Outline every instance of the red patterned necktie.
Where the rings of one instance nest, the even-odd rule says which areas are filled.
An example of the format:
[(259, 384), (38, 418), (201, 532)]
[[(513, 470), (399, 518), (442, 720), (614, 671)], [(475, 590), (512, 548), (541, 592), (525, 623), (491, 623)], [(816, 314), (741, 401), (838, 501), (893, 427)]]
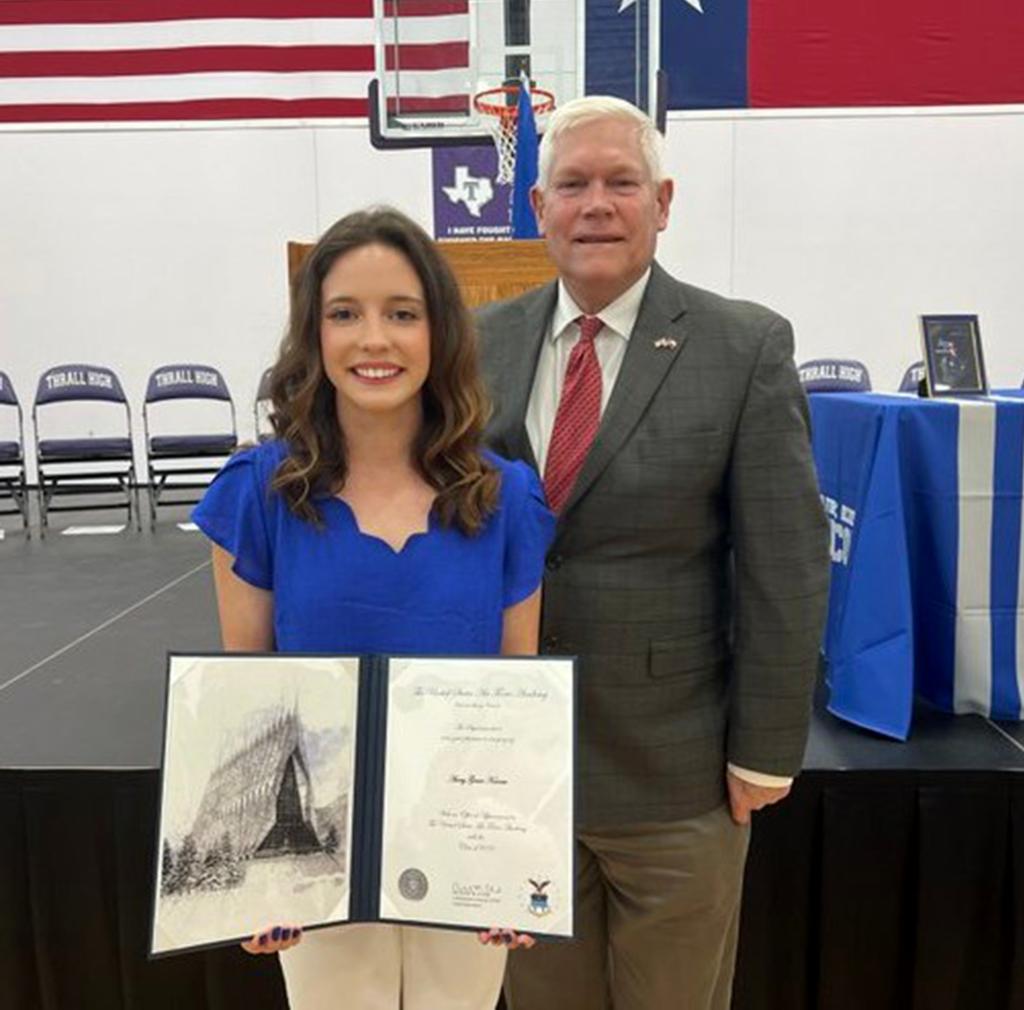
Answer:
[(602, 390), (601, 371), (593, 340), (604, 324), (595, 316), (581, 316), (578, 320), (580, 336), (569, 357), (560, 398), (551, 434), (544, 473), (544, 486), (549, 506), (557, 513), (561, 512), (578, 475), (599, 426)]

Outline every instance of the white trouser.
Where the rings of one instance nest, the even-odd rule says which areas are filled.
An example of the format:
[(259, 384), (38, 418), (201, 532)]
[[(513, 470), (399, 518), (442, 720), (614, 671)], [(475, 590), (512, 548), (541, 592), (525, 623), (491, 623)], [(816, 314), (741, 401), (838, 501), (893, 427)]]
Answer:
[(383, 924), (356, 924), (306, 932), (298, 945), (280, 955), (291, 1010), (494, 1010), (503, 978), (507, 950), (503, 947), (480, 945), (475, 933)]

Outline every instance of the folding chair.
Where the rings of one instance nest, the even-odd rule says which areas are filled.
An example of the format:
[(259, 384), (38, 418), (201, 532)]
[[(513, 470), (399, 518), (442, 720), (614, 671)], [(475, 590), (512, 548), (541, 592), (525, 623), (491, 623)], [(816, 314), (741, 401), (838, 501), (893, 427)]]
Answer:
[[(158, 506), (193, 504), (201, 497), (195, 493), (206, 488), (227, 457), (237, 448), (238, 443), (234, 403), (222, 375), (217, 369), (201, 364), (173, 364), (156, 368), (149, 378), (143, 405), (143, 416), (149, 487), (150, 525), (155, 526)], [(230, 431), (194, 434), (156, 434), (150, 429), (158, 414), (164, 414), (160, 423), (167, 423), (167, 412), (153, 405), (170, 401), (187, 402), (190, 414), (194, 414), (198, 401), (218, 401), (227, 404), (230, 417)]]
[[(65, 512), (124, 509), (128, 523), (139, 516), (133, 451), (130, 409), (120, 381), (112, 370), (103, 366), (83, 364), (64, 364), (49, 368), (40, 376), (32, 411), (38, 478), (38, 495), (41, 534), (45, 536), (51, 512)], [(60, 413), (60, 404), (104, 403), (123, 410), (123, 434), (104, 436), (91, 435), (98, 415), (88, 427), (90, 434), (67, 438), (41, 438), (42, 416), (48, 414), (48, 427), (54, 423), (52, 416)], [(72, 498), (84, 498), (88, 500), (67, 504), (57, 503)], [(81, 425), (82, 417), (76, 417), (76, 425)]]
[(269, 420), (271, 397), (270, 381), (273, 368), (267, 368), (261, 375), (253, 405), (254, 423), (254, 428), (257, 440), (262, 443), (273, 437), (273, 432)]
[(0, 406), (13, 408), (16, 413), (17, 439), (7, 439), (3, 437), (7, 432), (0, 433), (0, 515), (21, 515), (25, 531), (29, 533), (28, 489), (25, 469), (24, 448), (23, 413), (12, 383), (6, 373), (0, 371)]
[(904, 374), (899, 386), (898, 391), (902, 393), (917, 393), (918, 391), (920, 382), (924, 379), (925, 371), (924, 361), (916, 361), (908, 367)]
[(799, 377), (806, 393), (838, 392), (868, 392), (872, 388), (868, 370), (862, 362), (852, 359), (827, 359), (812, 359), (803, 363), (798, 368)]

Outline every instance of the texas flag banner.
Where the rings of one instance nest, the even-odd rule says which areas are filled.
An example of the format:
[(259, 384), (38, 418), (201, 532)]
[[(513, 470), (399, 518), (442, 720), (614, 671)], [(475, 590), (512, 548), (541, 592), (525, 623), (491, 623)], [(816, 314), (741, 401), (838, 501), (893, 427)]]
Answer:
[(1017, 0), (661, 0), (660, 62), (669, 79), (669, 109), (784, 108), (1024, 104), (1024, 4)]
[[(422, 111), (468, 109), (469, 0), (401, 0), (401, 39), (392, 13), (399, 0), (382, 0), (380, 17), (375, 24), (373, 0), (0, 0), (0, 123), (25, 123), (348, 117), (367, 116), (367, 88), (371, 77), (401, 72), (404, 107)], [(375, 40), (380, 31), (384, 66), (376, 67)]]
[(856, 724), (905, 740), (910, 730), (915, 692), (944, 711), (1019, 721), (1024, 715), (1024, 545), (1021, 520), (1024, 497), (1024, 391), (969, 400), (921, 400), (912, 396), (822, 393), (810, 396), (815, 461), (831, 535), (832, 575), (824, 651), (827, 660), (831, 712)]

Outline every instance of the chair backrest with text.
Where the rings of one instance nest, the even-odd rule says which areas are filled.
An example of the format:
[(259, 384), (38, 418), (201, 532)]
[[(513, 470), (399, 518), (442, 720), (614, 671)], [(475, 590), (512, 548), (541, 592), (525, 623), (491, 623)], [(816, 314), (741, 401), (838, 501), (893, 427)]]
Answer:
[[(137, 506), (137, 491), (135, 477), (130, 408), (122, 386), (113, 370), (101, 365), (70, 363), (51, 367), (40, 376), (32, 410), (36, 454), (41, 531), (45, 534), (49, 513), (63, 511), (91, 511), (105, 509), (125, 509), (129, 523)], [(103, 421), (110, 432), (98, 436), (94, 432), (101, 419), (98, 411), (105, 404)], [(61, 414), (62, 437), (52, 437), (56, 414)], [(64, 407), (75, 408), (70, 415)], [(44, 428), (49, 437), (42, 437)]]
[(916, 361), (907, 368), (901, 380), (898, 391), (902, 393), (917, 393), (920, 382), (924, 379), (925, 373), (924, 361)]
[(869, 392), (872, 388), (868, 370), (862, 362), (852, 359), (839, 359), (828, 358), (810, 360), (799, 365), (798, 372), (801, 383), (807, 393), (838, 392)]
[[(205, 364), (179, 363), (164, 365), (154, 370), (148, 380), (143, 407), (151, 524), (155, 525), (157, 508), (163, 505), (193, 504), (200, 498), (195, 492), (205, 488), (224, 460), (238, 445), (236, 419), (234, 405), (224, 378), (216, 368)], [(207, 406), (212, 407), (209, 419), (197, 413)]]

